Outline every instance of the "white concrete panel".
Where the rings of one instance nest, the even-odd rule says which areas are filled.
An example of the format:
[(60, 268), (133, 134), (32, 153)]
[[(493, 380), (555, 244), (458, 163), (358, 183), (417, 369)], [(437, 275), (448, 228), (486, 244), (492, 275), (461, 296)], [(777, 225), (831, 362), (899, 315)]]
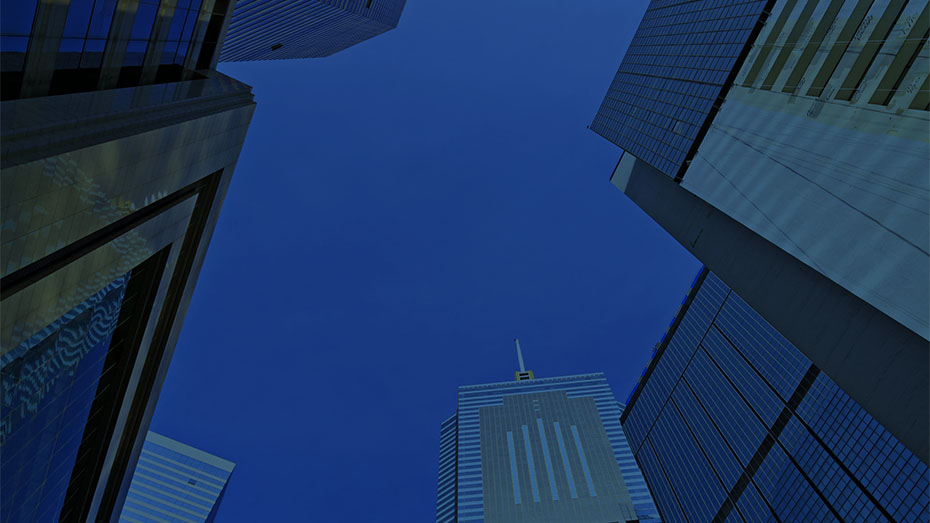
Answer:
[(853, 106), (845, 102), (800, 99), (777, 93), (734, 87), (713, 123), (682, 182), (683, 187), (923, 337), (930, 340), (930, 194), (930, 145), (927, 112), (910, 110), (897, 115), (880, 106)]

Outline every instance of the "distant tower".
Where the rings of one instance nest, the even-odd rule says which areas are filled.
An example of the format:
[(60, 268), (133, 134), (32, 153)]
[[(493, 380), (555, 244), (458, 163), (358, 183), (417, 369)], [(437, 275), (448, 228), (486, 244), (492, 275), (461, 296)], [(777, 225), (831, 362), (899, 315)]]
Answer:
[(220, 62), (325, 57), (396, 28), (406, 0), (351, 0), (336, 2), (329, 0), (240, 0), (235, 7), (220, 55)]
[(539, 379), (526, 369), (519, 341), (515, 339), (519, 369), (514, 375), (516, 381), (459, 387), (457, 413), (441, 424), (437, 509), (437, 522), (471, 521), (500, 522), (598, 522), (659, 521), (659, 515), (627, 443), (620, 424), (622, 408), (616, 401), (602, 373)]
[(147, 435), (119, 518), (120, 522), (131, 523), (139, 521), (163, 521), (167, 517), (179, 521), (200, 521), (212, 523), (215, 519), (235, 465), (229, 461), (150, 431)]

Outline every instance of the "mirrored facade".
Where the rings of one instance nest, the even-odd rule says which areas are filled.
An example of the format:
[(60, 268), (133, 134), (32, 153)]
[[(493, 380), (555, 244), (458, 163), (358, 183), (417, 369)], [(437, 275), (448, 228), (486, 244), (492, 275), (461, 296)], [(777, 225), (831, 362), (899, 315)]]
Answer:
[(2, 474), (0, 478), (0, 521), (42, 521), (57, 520), (62, 508), (84, 429), (94, 400), (119, 315), (129, 276), (126, 275), (106, 286), (44, 329), (0, 357), (0, 371), (3, 377), (3, 415), (0, 427)]
[(58, 521), (111, 521), (129, 487), (128, 471), (140, 449), (215, 223), (254, 109), (250, 87), (214, 71), (217, 45), (227, 12), (225, 0), (71, 0), (1, 0), (0, 15), (2, 101), (0, 105), (0, 262), (0, 369), (3, 395), (0, 413), (0, 519), (6, 523)]
[(211, 522), (215, 519), (235, 465), (231, 462), (150, 431), (145, 439), (120, 516), (118, 521), (129, 523), (152, 523), (164, 521), (184, 521)]
[(603, 373), (540, 379), (524, 378), (518, 373), (520, 381), (459, 387), (457, 414), (442, 423), (440, 437), (440, 463), (437, 502), (437, 521), (531, 522), (536, 521), (594, 522), (659, 521), (658, 512), (633, 458), (620, 424), (621, 405), (617, 403)]
[(703, 269), (632, 394), (622, 420), (624, 431), (665, 521), (930, 521), (930, 469), (885, 429), (715, 275)]
[(131, 2), (112, 0), (73, 0), (69, 2), (52, 2), (45, 0), (5, 1), (3, 5), (4, 15), (0, 35), (3, 44), (0, 50), (0, 68), (2, 72), (2, 98), (6, 100), (172, 82), (205, 77), (202, 71), (214, 68), (218, 57), (216, 53), (230, 0), (144, 0)]

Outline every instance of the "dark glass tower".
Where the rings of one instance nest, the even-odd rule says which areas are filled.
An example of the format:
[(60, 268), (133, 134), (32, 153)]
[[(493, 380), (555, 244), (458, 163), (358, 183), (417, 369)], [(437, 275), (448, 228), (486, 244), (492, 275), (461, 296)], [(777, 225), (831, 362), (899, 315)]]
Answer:
[(149, 431), (146, 438), (118, 521), (128, 523), (171, 520), (183, 521), (194, 520), (210, 523), (215, 520), (235, 464), (201, 450)]
[(849, 396), (821, 368), (817, 367), (715, 275), (703, 268), (633, 392), (622, 417), (623, 429), (665, 521), (928, 521), (930, 513), (930, 469)]
[(616, 402), (603, 373), (540, 379), (524, 369), (520, 354), (520, 371), (515, 374), (516, 381), (459, 387), (457, 413), (441, 424), (440, 453), (436, 522), (472, 521), (501, 522), (598, 522), (659, 521), (658, 512), (632, 456), (619, 422), (622, 406)]
[(344, 1), (322, 0), (303, 0), (296, 2), (285, 0), (239, 0), (236, 4), (220, 57), (220, 61), (241, 61), (325, 57), (395, 28), (405, 5), (405, 0), (352, 0)]
[(0, 248), (0, 371), (3, 375), (0, 420), (0, 520), (5, 522), (112, 521), (118, 515), (192, 292), (255, 106), (250, 87), (214, 71), (219, 39), (228, 14), (228, 0), (70, 0), (2, 0), (0, 138), (0, 222), (3, 226)]
[(610, 180), (734, 290), (785, 337), (923, 461), (930, 461), (930, 294), (930, 180), (925, 173), (930, 157), (927, 141), (930, 49), (927, 45), (930, 11), (926, 1), (908, 0), (696, 0), (678, 1), (652, 0), (590, 128), (624, 150)]

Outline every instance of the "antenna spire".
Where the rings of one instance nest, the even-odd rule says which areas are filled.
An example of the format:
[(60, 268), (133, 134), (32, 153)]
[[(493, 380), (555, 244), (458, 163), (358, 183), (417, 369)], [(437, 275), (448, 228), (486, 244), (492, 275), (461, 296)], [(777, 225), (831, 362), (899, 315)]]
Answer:
[(519, 366), (519, 371), (514, 373), (515, 379), (517, 381), (527, 380), (534, 379), (534, 375), (532, 371), (527, 371), (524, 364), (522, 352), (519, 340), (516, 338), (514, 338), (515, 346), (516, 344), (517, 355)]
[(519, 365), (520, 372), (524, 372), (526, 371), (525, 367), (521, 348), (520, 343), (518, 338), (513, 338), (516, 345), (517, 356)]

